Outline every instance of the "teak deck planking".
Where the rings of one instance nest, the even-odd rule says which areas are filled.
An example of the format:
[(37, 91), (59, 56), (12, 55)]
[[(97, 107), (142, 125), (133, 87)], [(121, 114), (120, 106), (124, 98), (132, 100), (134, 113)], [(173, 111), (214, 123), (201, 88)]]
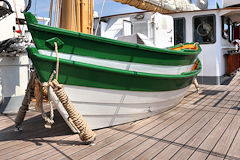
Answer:
[(46, 159), (50, 160), (61, 159), (120, 159), (124, 160), (129, 159), (162, 159), (183, 160), (188, 159), (192, 160), (199, 159), (240, 159), (240, 73), (237, 73), (235, 77), (226, 85), (214, 85), (210, 86), (206, 85), (201, 85), (200, 94), (196, 93), (194, 87), (191, 87), (185, 97), (179, 105), (166, 112), (144, 119), (134, 122), (102, 129), (96, 130), (97, 138), (94, 146), (84, 145), (79, 139), (78, 134), (72, 134), (70, 130), (61, 117), (59, 113), (55, 110), (55, 123), (51, 129), (45, 129), (44, 124), (40, 114), (34, 110), (32, 105), (23, 124), (23, 132), (14, 132), (14, 119), (16, 115), (0, 115), (0, 159), (9, 159), (20, 160), (25, 159), (32, 160)]

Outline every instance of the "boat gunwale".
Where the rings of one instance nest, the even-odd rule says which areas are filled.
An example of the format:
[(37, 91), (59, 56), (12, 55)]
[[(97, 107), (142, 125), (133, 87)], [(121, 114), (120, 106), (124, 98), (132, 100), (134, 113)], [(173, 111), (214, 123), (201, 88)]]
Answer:
[[(105, 71), (109, 72), (113, 72), (121, 74), (138, 76), (142, 77), (155, 78), (171, 78), (175, 79), (182, 78), (189, 78), (195, 76), (200, 73), (202, 67), (201, 63), (199, 59), (197, 59), (198, 65), (197, 69), (188, 72), (184, 72), (178, 75), (173, 75), (157, 74), (141, 72), (132, 71), (119, 69), (101, 66), (91, 64), (80, 62), (63, 59), (61, 59), (60, 57), (59, 62), (67, 65), (71, 65), (76, 66), (88, 68), (92, 69)], [(42, 55), (39, 53), (38, 52), (37, 48), (33, 47), (28, 47), (27, 50), (29, 54), (30, 51), (29, 57), (31, 58), (35, 58), (31, 56), (34, 56), (39, 59), (43, 59), (56, 63), (56, 58), (51, 56)]]
[[(197, 55), (202, 51), (200, 45), (198, 44), (196, 44), (198, 49), (197, 50), (191, 49), (181, 49), (180, 51), (172, 50), (170, 49), (175, 48), (180, 46), (179, 44), (171, 47), (165, 48), (159, 48), (147, 46), (139, 44), (135, 44), (133, 43), (120, 41), (113, 39), (106, 38), (93, 35), (87, 34), (71, 31), (65, 29), (48, 26), (40, 24), (38, 24), (36, 20), (34, 14), (33, 16), (30, 12), (26, 12), (24, 13), (27, 23), (27, 25), (31, 33), (31, 29), (34, 30), (38, 30), (44, 32), (50, 32), (55, 34), (59, 34), (72, 37), (84, 39), (92, 41), (98, 41), (96, 42), (106, 43), (117, 46), (142, 50), (154, 52), (164, 54), (184, 55)], [(190, 43), (183, 43), (183, 45), (188, 44), (194, 44), (194, 42)]]

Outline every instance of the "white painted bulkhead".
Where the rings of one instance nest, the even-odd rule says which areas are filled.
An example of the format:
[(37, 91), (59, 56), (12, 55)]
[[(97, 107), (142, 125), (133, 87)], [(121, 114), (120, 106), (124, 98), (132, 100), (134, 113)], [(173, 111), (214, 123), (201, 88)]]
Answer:
[[(16, 13), (12, 13), (12, 14), (7, 16), (3, 19), (0, 20), (0, 26), (1, 32), (0, 41), (5, 40), (9, 38), (15, 37), (19, 35), (21, 35), (15, 32), (13, 32), (13, 25), (18, 31), (19, 27), (16, 20), (17, 17), (21, 19), (25, 18), (24, 17), (24, 14), (20, 12), (23, 11), (25, 9), (26, 3), (25, 5), (25, 0), (8, 0), (11, 6), (13, 11), (15, 12), (15, 5), (16, 7), (17, 15)], [(24, 32), (27, 28), (22, 25), (20, 25), (20, 29)], [(4, 5), (3, 1), (2, 4)]]
[(194, 16), (215, 15), (215, 20), (216, 38), (216, 42), (208, 44), (201, 44), (202, 51), (199, 56), (200, 59), (202, 64), (202, 70), (198, 76), (198, 79), (200, 83), (211, 84), (221, 84), (223, 81), (223, 76), (225, 75), (226, 71), (226, 62), (224, 54), (225, 54), (230, 50), (234, 50), (235, 48), (229, 41), (222, 38), (222, 19), (221, 21), (222, 11), (220, 10), (206, 10), (202, 11), (187, 12), (179, 13), (175, 13), (170, 15), (174, 18), (185, 18), (186, 28), (186, 42), (193, 42), (193, 18)]
[[(30, 61), (27, 55), (27, 52), (23, 52), (16, 54), (10, 54), (3, 52), (0, 55), (0, 72), (1, 82), (0, 97), (2, 97), (2, 104), (0, 101), (0, 113), (16, 113), (21, 105), (25, 92), (29, 78), (29, 73)], [(21, 35), (18, 33), (14, 32), (13, 27), (17, 30), (21, 29), (23, 35), (26, 36), (25, 31), (27, 30), (27, 26), (22, 24), (18, 25), (16, 18), (24, 18), (22, 11), (24, 10), (26, 5), (25, 0), (8, 0), (14, 12), (17, 11), (17, 14), (13, 13), (4, 17), (0, 21), (0, 26), (1, 32), (0, 41), (2, 41), (11, 38), (16, 38)], [(25, 42), (21, 45), (25, 46)]]
[(3, 95), (2, 84), (2, 80), (0, 76), (0, 106), (3, 102), (3, 97), (4, 99)]
[(25, 92), (29, 78), (29, 73), (30, 61), (27, 55), (28, 54), (20, 54), (19, 56), (5, 57), (0, 57), (0, 74), (2, 86), (2, 95), (4, 99), (2, 105), (0, 102), (0, 113), (16, 113), (21, 105)]
[[(152, 42), (148, 44), (154, 44), (155, 47), (163, 48), (171, 46), (175, 45), (174, 44), (173, 19), (171, 16), (165, 15), (159, 13), (145, 12), (141, 12), (139, 13), (127, 14), (110, 16), (101, 18), (100, 26), (98, 29), (98, 35), (104, 37), (114, 39), (119, 39), (124, 41), (123, 37), (132, 35), (133, 36), (139, 33), (144, 35), (147, 37), (143, 40), (147, 41)], [(139, 43), (138, 39), (132, 37), (131, 42), (134, 43)], [(98, 23), (98, 19), (95, 19), (95, 30), (96, 28), (96, 24)], [(139, 44), (147, 44), (143, 42)], [(140, 38), (141, 40), (141, 37), (137, 37)]]

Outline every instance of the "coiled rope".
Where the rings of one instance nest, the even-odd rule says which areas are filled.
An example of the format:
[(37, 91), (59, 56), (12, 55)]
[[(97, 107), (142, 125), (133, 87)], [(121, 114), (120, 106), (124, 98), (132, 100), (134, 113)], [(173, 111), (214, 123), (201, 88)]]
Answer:
[(50, 86), (51, 86), (56, 95), (60, 101), (67, 112), (69, 116), (69, 121), (72, 125), (77, 131), (81, 140), (87, 143), (91, 143), (95, 140), (96, 136), (96, 134), (92, 131), (87, 123), (83, 117), (76, 109), (68, 97), (63, 88), (63, 85), (58, 83), (59, 61), (58, 51), (58, 47), (57, 42), (54, 42), (56, 55), (56, 61), (57, 59), (56, 68), (56, 80), (55, 78), (52, 82), (51, 79), (48, 84)]
[[(43, 104), (42, 106), (43, 92), (43, 87), (47, 87), (48, 91), (48, 95), (49, 93), (49, 86), (51, 86), (53, 90), (67, 112), (69, 116), (69, 122), (71, 123), (78, 133), (81, 140), (85, 142), (87, 144), (93, 144), (94, 140), (96, 139), (96, 135), (91, 129), (83, 117), (76, 109), (68, 97), (63, 88), (63, 85), (58, 83), (59, 60), (58, 53), (58, 47), (56, 41), (55, 44), (55, 48), (57, 60), (56, 67), (56, 79), (52, 80), (55, 73), (54, 71), (52, 75), (51, 75), (48, 82), (43, 84), (38, 80), (37, 76), (35, 71), (31, 73), (31, 75), (27, 88), (24, 99), (20, 108), (18, 112), (18, 114), (15, 120), (15, 126), (18, 131), (22, 130), (21, 127), (23, 121), (25, 116), (28, 109), (29, 104), (31, 100), (31, 93), (34, 89), (35, 80), (36, 81), (37, 81), (41, 84), (39, 88), (40, 88), (40, 107), (42, 114), (43, 119), (46, 121), (45, 127), (47, 128), (51, 128), (51, 126), (54, 122), (53, 117), (54, 117), (52, 103), (51, 105), (51, 100), (49, 100), (50, 106), (50, 117), (46, 117), (48, 116), (44, 113)], [(51, 98), (50, 94), (48, 97)]]
[(81, 140), (88, 143), (92, 143), (95, 140), (96, 134), (92, 131), (87, 123), (83, 117), (76, 109), (68, 97), (63, 88), (63, 85), (58, 83), (58, 82), (55, 78), (53, 81), (49, 82), (49, 84), (53, 89), (53, 90), (67, 112), (69, 116), (70, 122), (71, 123), (72, 121), (74, 128), (76, 128), (78, 133)]

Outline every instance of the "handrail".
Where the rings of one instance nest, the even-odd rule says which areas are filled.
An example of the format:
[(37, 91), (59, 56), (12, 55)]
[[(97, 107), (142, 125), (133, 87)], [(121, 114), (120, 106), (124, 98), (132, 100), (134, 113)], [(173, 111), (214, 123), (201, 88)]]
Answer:
[(9, 14), (13, 13), (15, 11), (13, 11), (11, 6), (9, 2), (5, 0), (0, 0), (1, 1), (2, 1), (7, 4), (8, 7), (10, 11)]
[(21, 13), (26, 12), (30, 9), (32, 1), (30, 0), (28, 2), (28, 3), (27, 7), (23, 10), (25, 11), (21, 11), (23, 12)]

